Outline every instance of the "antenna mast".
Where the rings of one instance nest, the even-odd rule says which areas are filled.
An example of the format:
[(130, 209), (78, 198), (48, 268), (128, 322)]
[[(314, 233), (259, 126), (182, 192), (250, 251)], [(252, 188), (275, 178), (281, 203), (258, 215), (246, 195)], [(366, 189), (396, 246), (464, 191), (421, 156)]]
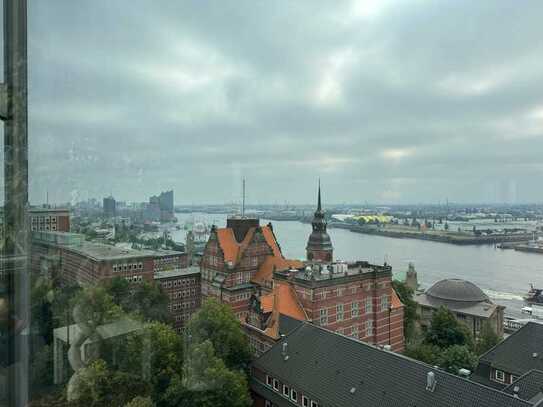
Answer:
[(242, 181), (242, 214), (241, 212), (242, 217), (245, 217), (245, 178), (243, 178)]

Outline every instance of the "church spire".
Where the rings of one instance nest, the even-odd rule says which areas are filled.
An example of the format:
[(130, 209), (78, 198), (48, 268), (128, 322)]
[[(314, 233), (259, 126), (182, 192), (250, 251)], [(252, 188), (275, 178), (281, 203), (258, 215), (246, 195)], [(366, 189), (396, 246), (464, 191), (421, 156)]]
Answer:
[(321, 202), (321, 192), (320, 179), (319, 177), (318, 184), (318, 204), (317, 211), (320, 212), (322, 211)]
[(329, 235), (327, 233), (327, 226), (325, 218), (325, 214), (322, 207), (320, 179), (319, 177), (318, 190), (318, 197), (317, 208), (312, 221), (312, 233), (310, 234), (306, 248), (308, 261), (324, 261), (328, 262), (332, 261), (333, 249)]

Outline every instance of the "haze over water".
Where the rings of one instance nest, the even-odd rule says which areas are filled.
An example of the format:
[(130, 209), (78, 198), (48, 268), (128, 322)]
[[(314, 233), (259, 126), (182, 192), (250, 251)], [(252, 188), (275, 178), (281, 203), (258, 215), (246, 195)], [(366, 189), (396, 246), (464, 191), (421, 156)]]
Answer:
[[(342, 229), (328, 228), (334, 247), (334, 258), (340, 260), (366, 260), (375, 264), (381, 264), (385, 261), (391, 265), (395, 274), (406, 272), (409, 262), (414, 263), (421, 287), (427, 288), (436, 281), (446, 278), (462, 278), (473, 282), (485, 291), (494, 301), (507, 307), (506, 314), (520, 316), (519, 311), (523, 304), (522, 295), (526, 293), (531, 282), (538, 287), (543, 286), (543, 255), (498, 249), (492, 245), (476, 246), (464, 246), (412, 239), (400, 239), (355, 233)], [(304, 259), (306, 242), (312, 225), (293, 221), (272, 221), (274, 231), (286, 258)], [(177, 214), (180, 224), (192, 219), (223, 227), (226, 222), (226, 215), (210, 214)], [(177, 231), (173, 233), (174, 240), (184, 240), (184, 231)], [(261, 224), (267, 224), (268, 220), (261, 219)]]

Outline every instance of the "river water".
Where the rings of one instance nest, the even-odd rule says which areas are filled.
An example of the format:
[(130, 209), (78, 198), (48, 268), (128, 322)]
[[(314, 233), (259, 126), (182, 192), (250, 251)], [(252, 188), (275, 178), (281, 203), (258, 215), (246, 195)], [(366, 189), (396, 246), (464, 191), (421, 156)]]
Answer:
[[(355, 233), (342, 229), (328, 229), (334, 248), (334, 258), (342, 260), (366, 260), (376, 264), (381, 264), (385, 261), (391, 265), (395, 274), (402, 275), (407, 269), (409, 262), (413, 263), (418, 273), (419, 282), (422, 288), (427, 288), (438, 280), (446, 278), (460, 278), (468, 280), (481, 287), (493, 301), (506, 306), (506, 314), (520, 317), (520, 309), (523, 305), (522, 295), (526, 293), (531, 282), (538, 287), (543, 286), (543, 255), (537, 254), (498, 249), (491, 245), (481, 246), (461, 246), (429, 241), (410, 239), (401, 239)], [(304, 259), (306, 242), (311, 230), (311, 225), (293, 221), (272, 221), (273, 228), (286, 258)], [(224, 227), (227, 215), (215, 214), (185, 214), (177, 213), (180, 226), (187, 222), (202, 222)], [(172, 231), (173, 240), (184, 242), (185, 230)], [(261, 224), (266, 224), (268, 220), (261, 220)]]

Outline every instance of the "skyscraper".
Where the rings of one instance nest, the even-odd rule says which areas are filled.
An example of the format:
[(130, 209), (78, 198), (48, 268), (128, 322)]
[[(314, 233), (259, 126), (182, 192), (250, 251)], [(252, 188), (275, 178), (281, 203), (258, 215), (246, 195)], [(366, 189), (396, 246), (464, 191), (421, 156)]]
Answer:
[(104, 216), (109, 217), (115, 217), (116, 213), (116, 202), (112, 195), (108, 197), (103, 198), (103, 208)]

